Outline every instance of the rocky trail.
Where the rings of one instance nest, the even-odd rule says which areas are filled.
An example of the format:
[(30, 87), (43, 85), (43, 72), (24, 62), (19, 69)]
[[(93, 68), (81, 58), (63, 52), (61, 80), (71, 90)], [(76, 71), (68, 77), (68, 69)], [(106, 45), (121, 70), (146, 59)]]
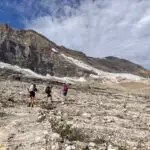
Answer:
[[(24, 106), (20, 106), (22, 107), (18, 107), (10, 109), (4, 109), (6, 116), (2, 117), (2, 120), (3, 126), (1, 126), (0, 130), (2, 135), (1, 136), (0, 141), (10, 149), (33, 149), (32, 146), (35, 149), (38, 149), (43, 148), (37, 144), (40, 141), (42, 143), (41, 139), (39, 138), (44, 137), (44, 129), (47, 130), (47, 126), (44, 125), (46, 124), (39, 124), (36, 120), (38, 117), (38, 112), (39, 108), (33, 108), (31, 111), (31, 108), (24, 108)], [(6, 115), (9, 114), (8, 116)]]
[(63, 102), (60, 96), (60, 87), (55, 85), (53, 90), (54, 102), (50, 104), (45, 103), (44, 85), (40, 84), (36, 85), (39, 89), (36, 96), (36, 104), (34, 108), (27, 107), (28, 94), (26, 88), (30, 85), (27, 83), (12, 81), (1, 81), (0, 94), (0, 105), (1, 103), (0, 111), (0, 150), (73, 150), (150, 150), (150, 100), (149, 96), (142, 93), (131, 92), (118, 86), (110, 86), (101, 84), (97, 85), (96, 83), (86, 85), (75, 85), (70, 87), (67, 101)]

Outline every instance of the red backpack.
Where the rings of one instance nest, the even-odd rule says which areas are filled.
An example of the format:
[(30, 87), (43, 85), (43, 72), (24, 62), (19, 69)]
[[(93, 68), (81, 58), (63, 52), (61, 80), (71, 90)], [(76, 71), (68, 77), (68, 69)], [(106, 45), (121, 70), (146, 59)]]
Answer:
[(64, 84), (63, 91), (68, 91), (68, 87), (69, 86), (65, 85)]

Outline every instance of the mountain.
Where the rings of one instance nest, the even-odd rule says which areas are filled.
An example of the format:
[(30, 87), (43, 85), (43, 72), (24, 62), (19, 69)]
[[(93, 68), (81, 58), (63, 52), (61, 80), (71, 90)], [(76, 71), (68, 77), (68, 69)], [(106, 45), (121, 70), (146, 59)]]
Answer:
[(102, 59), (98, 58), (94, 58), (86, 56), (85, 54), (81, 52), (68, 49), (63, 46), (59, 46), (42, 35), (32, 30), (17, 30), (13, 29), (6, 24), (0, 24), (0, 61), (8, 64), (20, 66), (20, 67), (29, 69), (36, 73), (43, 75), (49, 74), (52, 76), (57, 76), (62, 77), (66, 76), (73, 77), (89, 76), (91, 74), (97, 75), (101, 73), (101, 70), (109, 72), (126, 73), (130, 73), (134, 74), (139, 75), (139, 72), (146, 71), (146, 69), (138, 65), (124, 59), (120, 59), (115, 57), (107, 57)]
[(113, 56), (109, 56), (101, 59), (99, 58), (95, 59), (97, 58), (90, 58), (94, 63), (95, 61), (95, 66), (100, 69), (110, 72), (115, 72), (113, 73), (119, 72), (126, 73), (139, 74), (139, 72), (147, 70), (145, 68), (139, 65), (125, 59), (121, 59)]
[(70, 63), (66, 60), (60, 55), (59, 46), (58, 46), (54, 43), (48, 40), (48, 39), (34, 31), (30, 30), (15, 30), (11, 28), (7, 25), (1, 25), (0, 28), (0, 61), (14, 65), (17, 65), (24, 68), (28, 68), (37, 73), (44, 75), (48, 74), (52, 75), (61, 76), (78, 76), (78, 72), (82, 71), (83, 73), (85, 72), (89, 73), (89, 71), (80, 68)]

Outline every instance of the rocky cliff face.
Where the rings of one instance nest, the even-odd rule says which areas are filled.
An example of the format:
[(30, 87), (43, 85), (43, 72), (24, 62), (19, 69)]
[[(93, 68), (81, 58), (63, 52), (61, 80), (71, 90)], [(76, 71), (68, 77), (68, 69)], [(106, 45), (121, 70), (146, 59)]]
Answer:
[[(145, 69), (128, 61), (120, 60), (112, 59), (104, 60), (92, 58), (87, 57), (85, 54), (76, 51), (70, 50), (62, 46), (58, 46), (54, 43), (38, 33), (32, 30), (15, 30), (11, 28), (7, 25), (0, 25), (0, 61), (14, 65), (17, 65), (21, 67), (30, 69), (35, 72), (44, 75), (48, 74), (58, 76), (78, 76), (76, 77), (88, 75), (94, 72), (79, 66), (66, 60), (61, 54), (65, 54), (65, 55), (82, 61), (87, 64), (106, 71), (117, 72), (129, 72), (134, 73), (139, 71), (137, 70), (143, 70)], [(121, 64), (126, 64), (125, 66)]]
[(143, 70), (143, 71), (146, 70), (146, 69), (139, 65), (124, 59), (116, 58), (118, 57), (108, 56), (110, 57), (101, 58), (103, 59), (95, 58), (88, 58), (91, 59), (97, 68), (110, 72), (116, 73), (117, 72), (127, 73), (138, 74)]
[[(59, 54), (59, 47), (54, 43), (48, 40), (48, 39), (34, 31), (30, 30), (15, 30), (11, 29), (8, 25), (0, 25), (0, 61), (14, 65), (17, 65), (21, 67), (28, 68), (37, 73), (44, 75), (48, 74), (52, 75), (61, 76), (75, 76), (84, 75), (84, 73), (88, 73), (88, 71), (80, 68), (74, 65), (69, 63), (60, 55)], [(57, 52), (53, 50), (57, 50), (58, 48), (58, 52)]]

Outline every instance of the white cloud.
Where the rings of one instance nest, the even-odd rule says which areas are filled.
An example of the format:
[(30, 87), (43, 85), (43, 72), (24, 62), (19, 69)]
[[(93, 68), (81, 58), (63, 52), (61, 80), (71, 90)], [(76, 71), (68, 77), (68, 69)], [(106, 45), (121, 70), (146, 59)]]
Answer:
[[(70, 48), (84, 51), (88, 55), (96, 57), (103, 57), (111, 55), (126, 58), (150, 68), (150, 61), (149, 59), (150, 51), (150, 5), (149, 1), (132, 0), (101, 0), (93, 1), (87, 0), (89, 1), (83, 1), (78, 9), (72, 9), (68, 6), (63, 8), (66, 8), (66, 14), (72, 14), (68, 17), (64, 16), (58, 18), (53, 16), (49, 15), (42, 17), (38, 17), (31, 21), (26, 25), (27, 28), (31, 28), (43, 34), (53, 41), (60, 45), (63, 45)], [(44, 3), (45, 7), (50, 5), (50, 1), (47, 0), (47, 3)]]

